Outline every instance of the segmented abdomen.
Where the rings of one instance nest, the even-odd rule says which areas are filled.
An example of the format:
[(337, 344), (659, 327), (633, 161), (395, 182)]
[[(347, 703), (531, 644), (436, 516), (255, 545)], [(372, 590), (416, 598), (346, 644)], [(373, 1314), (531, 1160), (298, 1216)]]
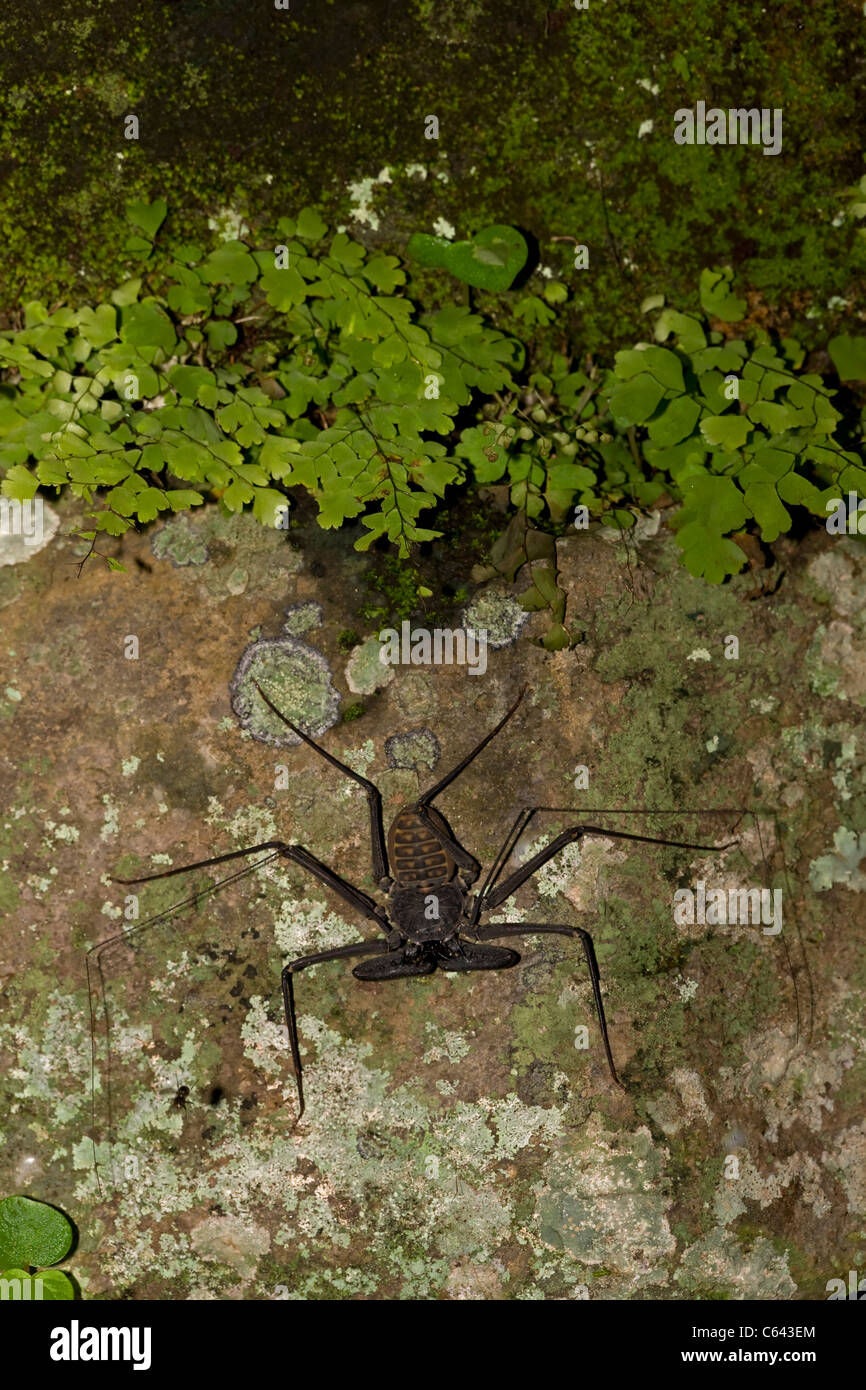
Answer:
[[(418, 888), (432, 888), (447, 882), (454, 876), (455, 864), (447, 850), (433, 835), (415, 810), (408, 808), (399, 812), (392, 823), (388, 837), (388, 850), (392, 876), (399, 885)], [(437, 827), (449, 833), (447, 824), (438, 812), (431, 808), (429, 814)]]

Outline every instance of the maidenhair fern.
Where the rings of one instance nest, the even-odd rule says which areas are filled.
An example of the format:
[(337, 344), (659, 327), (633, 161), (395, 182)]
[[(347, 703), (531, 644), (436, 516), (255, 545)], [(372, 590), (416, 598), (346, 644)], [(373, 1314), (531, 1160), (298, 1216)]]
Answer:
[[(406, 274), (397, 257), (366, 249), (343, 232), (332, 233), (312, 208), (280, 221), (266, 248), (233, 239), (212, 249), (170, 242), (153, 248), (168, 209), (162, 200), (128, 206), (133, 232), (125, 249), (141, 268), (97, 308), (26, 304), (21, 328), (0, 333), (0, 461), (4, 496), (26, 500), (40, 488), (68, 488), (92, 507), (89, 541), (216, 499), (230, 513), (249, 506), (263, 525), (285, 525), (289, 490), (302, 486), (315, 498), (323, 528), (357, 519), (364, 527), (357, 549), (385, 536), (405, 558), (413, 545), (441, 534), (421, 521), (452, 485), (506, 483), (523, 529), (554, 532), (575, 518), (629, 526), (636, 510), (668, 498), (682, 504), (671, 519), (688, 569), (716, 583), (741, 569), (746, 559), (730, 535), (751, 526), (770, 542), (790, 527), (792, 505), (824, 517), (830, 496), (866, 489), (866, 473), (857, 454), (839, 444), (832, 391), (818, 374), (803, 372), (804, 351), (794, 339), (726, 338), (699, 317), (663, 307), (654, 324), (653, 341), (617, 353), (612, 369), (577, 369), (565, 352), (525, 365), (524, 345), (463, 304), (426, 311), (406, 294)], [(523, 263), (526, 245), (514, 230), (496, 226), (449, 250), (437, 238), (413, 238), (414, 257), (483, 289), (503, 292)], [(746, 307), (733, 293), (729, 270), (703, 274), (699, 294), (707, 316), (734, 323)], [(568, 290), (556, 284), (554, 293), (506, 301), (527, 332), (558, 315)], [(560, 624), (560, 598), (542, 591)]]

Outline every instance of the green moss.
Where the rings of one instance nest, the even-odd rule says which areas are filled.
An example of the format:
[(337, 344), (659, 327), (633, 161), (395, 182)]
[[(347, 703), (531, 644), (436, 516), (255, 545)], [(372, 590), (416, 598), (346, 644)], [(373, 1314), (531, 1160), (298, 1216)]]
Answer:
[(400, 560), (391, 553), (380, 556), (375, 569), (367, 576), (367, 583), (370, 589), (381, 596), (381, 601), (368, 600), (359, 607), (358, 616), (376, 627), (386, 626), (410, 617), (417, 609), (419, 602), (417, 575), (413, 567)]
[[(203, 26), (198, 6), (144, 9), (119, 32), (110, 5), (88, 0), (84, 23), (73, 34), (46, 0), (10, 0), (0, 21), (4, 87), (9, 96), (0, 153), (7, 163), (0, 227), (7, 250), (4, 292), (9, 303), (23, 273), (26, 296), (66, 294), (70, 285), (106, 286), (126, 235), (116, 211), (126, 196), (166, 193), (183, 236), (192, 237), (202, 213), (226, 205), (266, 217), (322, 197), (321, 149), (328, 148), (335, 203), (348, 210), (347, 185), (358, 178), (416, 163), (431, 171), (426, 179), (398, 176), (374, 194), (381, 236), (407, 235), (445, 216), (463, 236), (487, 222), (519, 223), (536, 236), (544, 262), (573, 288), (576, 335), (589, 345), (634, 333), (643, 296), (661, 287), (690, 294), (701, 266), (735, 259), (761, 295), (791, 298), (804, 292), (824, 302), (840, 289), (837, 266), (851, 262), (852, 225), (831, 226), (835, 192), (860, 175), (860, 147), (836, 73), (863, 56), (864, 33), (856, 15), (826, 0), (809, 5), (800, 24), (768, 39), (746, 0), (728, 6), (722, 18), (711, 0), (682, 9), (665, 3), (652, 22), (600, 5), (591, 22), (568, 8), (527, 13), (515, 0), (495, 7), (406, 5), (382, 33), (375, 13), (329, 5), (277, 13), (266, 5), (243, 17), (229, 0), (212, 0)], [(711, 88), (719, 105), (783, 107), (785, 150), (806, 147), (817, 124), (821, 130), (821, 158), (764, 158), (756, 148), (678, 147), (672, 140), (673, 112)], [(572, 267), (570, 234), (590, 246), (591, 281), (584, 292)], [(24, 21), (44, 60), (37, 69), (24, 62), (14, 36)], [(141, 118), (140, 141), (123, 139), (123, 117), (132, 110)], [(424, 140), (424, 115), (432, 111), (441, 120), (439, 141)], [(288, 83), (296, 96), (282, 123), (272, 119)], [(853, 244), (853, 275), (862, 274), (863, 241)], [(655, 121), (650, 137), (637, 138), (646, 119)]]

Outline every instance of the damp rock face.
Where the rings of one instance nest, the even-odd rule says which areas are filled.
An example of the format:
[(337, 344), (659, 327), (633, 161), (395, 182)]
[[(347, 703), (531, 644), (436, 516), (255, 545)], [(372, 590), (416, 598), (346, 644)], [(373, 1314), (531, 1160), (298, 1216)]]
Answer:
[(441, 755), (440, 743), (433, 732), (428, 727), (392, 736), (386, 740), (385, 751), (389, 767), (431, 771), (437, 764)]
[(169, 561), (174, 568), (188, 570), (190, 579), (195, 576), (199, 598), (211, 602), (222, 602), (228, 597), (239, 597), (248, 590), (261, 591), (277, 574), (288, 586), (302, 565), (301, 554), (289, 543), (285, 533), (276, 529), (264, 528), (248, 513), (223, 514), (216, 508), (204, 507), (193, 513), (183, 513), (166, 521), (150, 540), (151, 551), (156, 559)]
[(677, 1246), (667, 1219), (668, 1202), (663, 1191), (664, 1152), (655, 1147), (648, 1129), (640, 1128), (624, 1139), (602, 1131), (599, 1123), (589, 1124), (579, 1159), (552, 1165), (547, 1187), (539, 1199), (537, 1218), (541, 1239), (556, 1249), (565, 1249), (586, 1266), (602, 1264), (632, 1276), (648, 1273), (652, 1266), (671, 1254)]
[[(863, 550), (819, 535), (789, 562), (784, 586), (755, 599), (753, 577), (709, 587), (678, 568), (676, 539), (662, 528), (635, 551), (586, 533), (559, 541), (559, 573), (582, 643), (553, 653), (536, 644), (538, 615), (475, 676), (458, 665), (381, 668), (392, 680), (370, 700), (348, 693), (343, 634), (371, 635), (360, 609), (364, 559), (316, 525), (287, 537), (241, 517), (194, 517), (210, 556), (204, 565), (149, 562), (132, 582), (90, 564), (74, 582), (72, 529), (81, 519), (67, 503), (60, 535), (30, 563), (0, 569), (4, 665), (0, 694), (0, 755), (8, 808), (0, 820), (0, 909), (7, 945), (0, 964), (0, 1068), (11, 1099), (0, 1120), (0, 1191), (25, 1191), (66, 1208), (82, 1225), (73, 1269), (88, 1297), (303, 1299), (827, 1298), (827, 1281), (858, 1265), (849, 1237), (864, 1211), (866, 1004), (856, 931), (866, 880), (862, 712), (851, 693), (847, 646), (820, 646), (837, 622), (860, 634), (866, 589)], [(767, 808), (759, 830), (744, 819), (731, 848), (713, 854), (596, 838), (556, 856), (484, 921), (581, 926), (593, 934), (621, 1091), (609, 1076), (580, 943), (551, 934), (512, 938), (521, 958), (515, 969), (374, 984), (352, 978), (352, 959), (328, 961), (294, 980), (307, 1109), (301, 1119), (279, 990), (284, 963), (375, 936), (352, 905), (287, 857), (250, 862), (249, 847), (267, 842), (298, 844), (368, 895), (377, 893), (365, 790), (303, 745), (258, 697), (256, 678), (285, 715), (383, 792), (383, 825), (467, 754), (526, 687), (515, 716), (441, 798), (441, 812), (487, 875), (520, 806), (546, 806), (514, 846), (514, 869), (593, 806), (677, 810), (610, 813), (601, 824), (717, 845), (736, 820), (705, 821), (701, 807)], [(89, 991), (82, 948), (120, 933), (126, 890), (110, 882), (230, 852), (242, 874), (162, 920), (202, 879), (145, 884), (135, 952), (123, 938), (101, 955), (111, 1045), (99, 1026), (95, 1118), (88, 1080), (92, 1008), (101, 1009), (102, 986)], [(784, 887), (784, 924), (778, 937), (747, 925), (690, 926), (673, 920), (673, 890), (706, 879), (710, 887)], [(507, 587), (495, 582), (467, 600), (469, 620), (506, 639), (522, 619)], [(149, 532), (126, 538), (124, 564), (151, 559)], [(139, 635), (140, 659), (124, 660), (121, 638)], [(361, 714), (341, 725), (337, 692)], [(228, 588), (238, 568), (250, 575), (242, 594)], [(739, 659), (724, 655), (728, 633), (739, 634)], [(181, 1083), (190, 1089), (183, 1109), (171, 1103)]]
[(313, 647), (297, 638), (288, 636), (272, 639), (262, 639), (249, 645), (243, 653), (230, 686), (232, 707), (240, 723), (256, 740), (276, 746), (294, 746), (302, 741), (267, 706), (256, 689), (257, 682), (284, 714), (316, 739), (337, 722), (341, 697), (332, 684), (332, 674), (326, 658)]

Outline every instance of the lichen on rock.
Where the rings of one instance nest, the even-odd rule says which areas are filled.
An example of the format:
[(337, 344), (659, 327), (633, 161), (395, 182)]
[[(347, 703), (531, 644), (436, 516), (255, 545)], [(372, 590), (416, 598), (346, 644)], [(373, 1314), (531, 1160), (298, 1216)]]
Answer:
[(312, 737), (317, 738), (337, 722), (340, 705), (340, 694), (333, 686), (331, 671), (326, 658), (314, 648), (294, 636), (260, 640), (249, 645), (242, 654), (230, 686), (232, 707), (241, 725), (257, 740), (277, 746), (293, 746), (303, 741), (275, 715), (262, 699), (255, 686), (260, 685), (280, 711)]
[(389, 766), (393, 768), (410, 768), (418, 770), (433, 771), (441, 756), (441, 748), (435, 734), (428, 728), (421, 728), (394, 735), (386, 740), (385, 751)]

